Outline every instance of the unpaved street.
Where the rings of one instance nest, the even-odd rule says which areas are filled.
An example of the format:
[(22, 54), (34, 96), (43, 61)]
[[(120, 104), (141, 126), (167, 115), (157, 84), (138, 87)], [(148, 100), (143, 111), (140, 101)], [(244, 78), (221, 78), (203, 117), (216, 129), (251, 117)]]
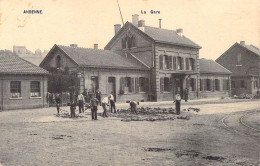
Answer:
[[(14, 165), (132, 165), (209, 165), (256, 165), (260, 164), (260, 159), (259, 133), (253, 132), (242, 127), (238, 120), (241, 116), (246, 115), (243, 119), (244, 122), (255, 128), (259, 128), (259, 114), (255, 111), (260, 110), (259, 101), (251, 101), (247, 102), (237, 102), (221, 104), (222, 103), (215, 104), (207, 102), (190, 102), (183, 104), (182, 110), (189, 107), (197, 107), (201, 109), (199, 113), (193, 112), (182, 111), (182, 115), (189, 115), (191, 120), (178, 119), (152, 122), (146, 121), (140, 121), (122, 122), (120, 118), (111, 117), (105, 119), (99, 116), (97, 121), (92, 121), (89, 110), (73, 120), (65, 116), (57, 117), (55, 108), (51, 108), (28, 110), (20, 110), (0, 112), (0, 163), (5, 166)], [(164, 106), (173, 106), (169, 103), (143, 103), (143, 106), (149, 106), (153, 107)], [(119, 104), (118, 107), (126, 108), (126, 104)], [(254, 113), (255, 116), (249, 115), (247, 117), (246, 113)], [(68, 111), (68, 107), (63, 109)]]

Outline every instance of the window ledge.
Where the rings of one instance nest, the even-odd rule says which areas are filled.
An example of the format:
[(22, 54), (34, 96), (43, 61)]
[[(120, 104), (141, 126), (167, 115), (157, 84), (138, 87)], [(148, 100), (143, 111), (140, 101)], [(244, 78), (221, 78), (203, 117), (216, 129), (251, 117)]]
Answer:
[(30, 99), (41, 99), (43, 97), (30, 97)]
[(241, 65), (235, 65), (238, 66), (243, 66)]
[(166, 91), (164, 91), (160, 93), (164, 94), (170, 94), (170, 92)]
[(20, 98), (8, 98), (11, 100), (22, 100), (22, 97), (18, 97)]

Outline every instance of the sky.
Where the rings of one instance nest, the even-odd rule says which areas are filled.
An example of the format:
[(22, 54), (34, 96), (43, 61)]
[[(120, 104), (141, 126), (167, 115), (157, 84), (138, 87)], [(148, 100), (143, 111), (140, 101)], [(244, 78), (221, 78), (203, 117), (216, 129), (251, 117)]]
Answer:
[[(99, 44), (99, 49), (103, 49), (114, 35), (114, 24), (122, 24), (117, 2), (117, 0), (0, 0), (0, 49), (5, 49), (12, 50), (13, 45), (21, 46), (25, 46), (30, 50), (34, 52), (38, 48), (42, 50), (50, 50), (54, 44), (58, 44), (68, 46), (71, 44), (78, 44), (79, 47), (93, 48), (94, 43)], [(159, 23), (158, 19), (162, 18), (162, 28), (175, 30), (182, 27), (184, 35), (202, 47), (199, 54), (201, 58), (216, 59), (236, 42), (244, 41), (248, 44), (252, 44), (260, 48), (260, 0), (164, 0), (118, 0), (120, 5), (124, 22), (128, 21), (131, 22), (133, 14), (138, 14), (140, 19), (145, 20), (145, 25), (158, 27)], [(42, 14), (23, 14), (24, 10), (42, 10)], [(160, 14), (151, 14), (150, 10), (160, 11)], [(142, 14), (141, 11), (146, 11), (146, 14)]]

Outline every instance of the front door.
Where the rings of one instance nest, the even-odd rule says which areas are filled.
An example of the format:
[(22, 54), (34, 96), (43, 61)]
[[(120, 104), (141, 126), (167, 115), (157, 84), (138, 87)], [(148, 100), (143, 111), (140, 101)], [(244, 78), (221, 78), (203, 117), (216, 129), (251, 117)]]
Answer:
[(108, 77), (108, 92), (109, 94), (112, 93), (114, 97), (115, 102), (116, 100), (116, 84), (115, 79), (116, 81), (115, 77)]
[(173, 96), (175, 100), (175, 96), (178, 92), (180, 94), (183, 99), (183, 78), (180, 76), (175, 76), (173, 80), (174, 80), (173, 83)]

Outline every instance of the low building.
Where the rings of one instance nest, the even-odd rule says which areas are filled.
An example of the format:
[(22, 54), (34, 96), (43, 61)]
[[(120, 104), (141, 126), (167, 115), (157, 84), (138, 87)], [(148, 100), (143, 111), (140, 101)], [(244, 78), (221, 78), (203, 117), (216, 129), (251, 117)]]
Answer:
[(32, 64), (9, 51), (0, 51), (0, 106), (0, 110), (22, 109), (33, 108), (38, 108), (47, 106), (46, 98), (47, 90), (47, 79), (46, 75), (49, 73), (47, 71), (37, 66)]
[[(222, 97), (226, 97), (230, 96), (231, 90), (230, 92), (231, 78), (231, 72), (216, 62), (212, 60), (202, 58), (202, 59), (199, 60), (200, 72), (200, 78), (199, 83), (200, 81), (199, 88), (199, 98)], [(190, 88), (193, 92), (195, 87), (194, 85)], [(192, 85), (196, 84), (194, 83), (195, 79), (192, 84)]]
[(233, 45), (219, 57), (216, 61), (217, 62), (232, 72), (231, 79), (231, 94), (233, 95), (250, 94), (254, 95), (257, 94), (257, 91), (260, 91), (260, 49), (253, 45), (246, 45), (244, 41), (239, 42), (241, 43), (236, 43)]

